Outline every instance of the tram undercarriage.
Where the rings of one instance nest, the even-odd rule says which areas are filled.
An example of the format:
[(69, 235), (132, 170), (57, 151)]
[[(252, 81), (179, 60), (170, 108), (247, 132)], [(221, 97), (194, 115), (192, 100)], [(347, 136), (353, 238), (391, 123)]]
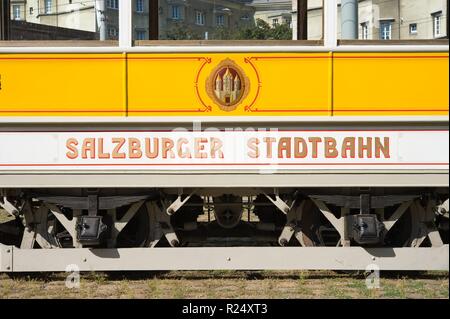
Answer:
[[(64, 271), (68, 265), (76, 265), (81, 270), (150, 270), (173, 269), (321, 269), (365, 269), (369, 266), (395, 270), (447, 269), (448, 265), (448, 234), (449, 204), (447, 188), (348, 188), (177, 188), (103, 189), (3, 189), (0, 207), (8, 214), (9, 221), (0, 225), (0, 271)], [(42, 258), (42, 263), (34, 263), (33, 268), (28, 267), (30, 258)]]

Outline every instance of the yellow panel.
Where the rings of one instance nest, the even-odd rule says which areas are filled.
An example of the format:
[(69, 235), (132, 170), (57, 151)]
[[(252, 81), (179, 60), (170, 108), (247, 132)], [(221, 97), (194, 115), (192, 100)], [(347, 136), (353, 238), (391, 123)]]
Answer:
[[(317, 115), (388, 115), (447, 115), (449, 106), (448, 87), (448, 53), (335, 53), (333, 62), (330, 53), (293, 53), (289, 54), (253, 53), (209, 54), (128, 54), (128, 76), (126, 70), (125, 54), (0, 54), (0, 116), (39, 115), (122, 115), (134, 115), (196, 116)], [(246, 89), (233, 107), (220, 105), (214, 97), (214, 83), (210, 80), (217, 70), (230, 64), (241, 73)], [(332, 111), (332, 96), (334, 100), (334, 107)], [(334, 90), (332, 95), (332, 74)]]
[(67, 115), (125, 115), (126, 110), (125, 91), (125, 81), (126, 63), (124, 55), (117, 54), (3, 54), (0, 57), (0, 79), (1, 83), (0, 98), (0, 115), (11, 115), (15, 116), (32, 115), (60, 116)]
[[(245, 115), (249, 116), (262, 115), (331, 115), (331, 53), (277, 54), (241, 53), (239, 54), (128, 54), (128, 107), (129, 115), (167, 115), (232, 116)], [(214, 82), (210, 78), (221, 66), (230, 64), (241, 71), (248, 84), (248, 89), (233, 107), (222, 106), (213, 98)]]
[(334, 53), (334, 115), (448, 115), (449, 103), (449, 68), (448, 53)]

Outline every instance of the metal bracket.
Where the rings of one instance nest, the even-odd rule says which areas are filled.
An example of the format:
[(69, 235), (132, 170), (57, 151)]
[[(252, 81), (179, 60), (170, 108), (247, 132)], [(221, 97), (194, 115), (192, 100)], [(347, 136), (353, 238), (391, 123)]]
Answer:
[(280, 198), (278, 194), (275, 194), (275, 199), (274, 199), (269, 195), (265, 193), (263, 193), (281, 212), (287, 215), (291, 209), (292, 209), (296, 202), (296, 199), (294, 200), (290, 206)]
[(441, 237), (437, 228), (434, 223), (434, 215), (435, 201), (429, 201), (426, 208), (421, 205), (417, 199), (411, 204), (412, 224), (412, 234), (411, 239), (404, 246), (416, 247), (420, 247), (424, 240), (428, 237), (430, 241), (432, 247), (441, 247), (444, 245)]
[(176, 213), (190, 198), (196, 193), (198, 189), (196, 189), (183, 199), (182, 198), (182, 189), (180, 189), (179, 192), (179, 194), (176, 200), (170, 204), (168, 208), (166, 210), (167, 215), (171, 216), (172, 215)]
[(395, 224), (401, 217), (408, 208), (410, 208), (410, 207), (413, 202), (412, 200), (405, 202), (398, 207), (397, 209), (388, 220), (383, 221), (385, 228), (386, 233), (390, 231)]
[(14, 217), (18, 215), (19, 214), (19, 210), (13, 205), (9, 202), (6, 196), (0, 198), (0, 207), (6, 211), (9, 214)]
[(95, 195), (88, 195), (88, 215), (91, 216), (97, 216), (99, 203), (98, 199), (98, 195), (94, 194)]
[(35, 237), (36, 242), (42, 247), (40, 248), (46, 249), (57, 248), (58, 246), (54, 238), (49, 235), (49, 230), (47, 227), (48, 211), (48, 207), (42, 206), (36, 211), (35, 216), (36, 224), (34, 225)]
[(73, 218), (70, 220), (65, 217), (65, 216), (57, 206), (53, 204), (47, 203), (44, 205), (47, 206), (56, 218), (63, 226), (68, 232), (72, 238), (74, 247), (77, 248), (81, 248), (81, 243), (78, 242), (77, 238), (77, 234), (76, 227), (78, 216), (82, 212), (78, 211), (77, 214), (75, 209), (74, 211)]
[(302, 201), (300, 205), (298, 205), (295, 209), (291, 208), (287, 214), (287, 219), (286, 224), (283, 229), (278, 239), (278, 243), (282, 246), (286, 246), (292, 237), (295, 236), (298, 240), (302, 246), (305, 246), (303, 240), (302, 232), (301, 228), (297, 226), (297, 221), (301, 220), (303, 212), (305, 201)]
[(150, 219), (150, 234), (153, 234), (153, 239), (151, 240), (150, 247), (155, 247), (159, 240), (164, 236), (172, 247), (180, 246), (180, 241), (173, 228), (170, 221), (170, 217), (165, 209), (161, 209), (156, 202), (147, 202), (146, 205), (151, 218)]
[(346, 243), (345, 232), (345, 226), (344, 224), (345, 216), (341, 216), (340, 218), (336, 218), (334, 215), (324, 202), (320, 200), (314, 198), (310, 198), (318, 208), (336, 230), (339, 233), (340, 237), (341, 244), (345, 244)]

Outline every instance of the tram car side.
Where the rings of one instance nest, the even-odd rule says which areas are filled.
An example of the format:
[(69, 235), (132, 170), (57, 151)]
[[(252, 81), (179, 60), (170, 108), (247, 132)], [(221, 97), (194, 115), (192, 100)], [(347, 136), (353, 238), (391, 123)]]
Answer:
[(240, 269), (431, 270), (449, 270), (448, 224), (449, 218), (448, 46), (410, 45), (389, 50), (354, 46), (348, 49), (318, 47), (314, 49), (282, 50), (246, 47), (228, 50), (218, 47), (155, 50), (151, 49), (83, 50), (55, 48), (0, 51), (0, 207), (6, 218), (0, 225), (0, 272), (64, 271), (71, 265), (82, 271)]

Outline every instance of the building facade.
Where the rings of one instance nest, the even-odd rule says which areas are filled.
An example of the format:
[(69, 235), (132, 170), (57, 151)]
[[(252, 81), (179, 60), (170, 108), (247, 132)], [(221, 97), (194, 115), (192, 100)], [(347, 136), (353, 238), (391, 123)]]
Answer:
[(254, 25), (254, 10), (251, 4), (252, 0), (159, 0), (159, 35), (160, 39), (175, 39), (179, 38), (186, 39), (219, 39), (226, 36), (228, 32), (233, 32), (241, 28)]
[[(148, 0), (133, 0), (133, 37), (137, 40), (149, 39), (150, 32), (149, 27), (150, 19), (158, 18), (159, 39), (230, 39), (232, 33), (245, 27), (254, 26), (257, 19), (261, 19), (273, 27), (282, 24), (288, 24), (293, 30), (293, 39), (297, 39), (297, 1), (287, 0), (159, 0), (157, 12), (150, 12)], [(438, 39), (447, 37), (447, 0), (358, 0), (358, 38), (365, 40), (389, 40)], [(105, 24), (107, 39), (117, 39), (119, 32), (118, 13), (120, 0), (105, 0), (105, 22), (99, 21), (98, 6), (99, 1), (87, 0), (11, 0), (11, 20), (21, 21), (50, 26), (92, 32), (98, 32), (101, 23)], [(308, 40), (320, 40), (323, 36), (323, 0), (308, 0)], [(338, 1), (338, 38), (340, 38), (341, 18), (341, 1)]]
[[(114, 40), (118, 39), (119, 29), (119, 0), (104, 0), (104, 22), (99, 18), (99, 3), (102, 1), (84, 0), (11, 0), (11, 20), (23, 21), (31, 23), (63, 28), (94, 32), (98, 32), (101, 23), (105, 24), (107, 39)], [(135, 37), (142, 38), (148, 37), (148, 28), (149, 20), (148, 1), (144, 0), (133, 0), (133, 20)]]
[(359, 0), (358, 17), (359, 39), (376, 40), (399, 40), (432, 39), (447, 38), (447, 32), (446, 27), (447, 21), (446, 13), (447, 11), (447, 0), (393, 0), (389, 1), (383, 0)]

